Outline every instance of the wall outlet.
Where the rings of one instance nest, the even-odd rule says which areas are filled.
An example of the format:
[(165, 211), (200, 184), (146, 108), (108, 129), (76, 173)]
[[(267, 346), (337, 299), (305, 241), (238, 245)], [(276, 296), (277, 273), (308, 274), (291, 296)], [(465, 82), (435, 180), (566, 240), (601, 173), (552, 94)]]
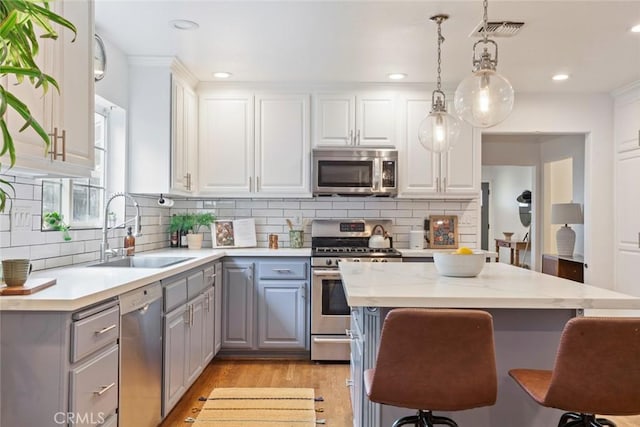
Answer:
[(31, 207), (27, 205), (19, 205), (15, 202), (11, 210), (11, 231), (32, 231), (32, 220)]

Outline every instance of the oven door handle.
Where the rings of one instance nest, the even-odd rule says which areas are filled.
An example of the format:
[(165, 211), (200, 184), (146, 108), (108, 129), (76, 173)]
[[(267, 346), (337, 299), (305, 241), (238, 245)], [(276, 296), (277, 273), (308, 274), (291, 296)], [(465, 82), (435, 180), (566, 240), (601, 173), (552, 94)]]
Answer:
[(322, 277), (333, 276), (339, 278), (340, 278), (340, 274), (338, 270), (320, 270), (314, 269), (313, 271), (313, 275)]
[(337, 343), (346, 344), (351, 343), (352, 339), (350, 338), (333, 338), (317, 337), (313, 337), (313, 341), (317, 343)]

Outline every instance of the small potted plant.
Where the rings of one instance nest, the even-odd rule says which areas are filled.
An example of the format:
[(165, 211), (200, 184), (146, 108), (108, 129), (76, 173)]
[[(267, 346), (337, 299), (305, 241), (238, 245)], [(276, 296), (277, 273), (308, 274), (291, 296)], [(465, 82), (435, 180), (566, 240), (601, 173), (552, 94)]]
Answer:
[(59, 213), (55, 211), (50, 212), (45, 212), (43, 219), (43, 224), (46, 229), (61, 231), (63, 234), (63, 238), (66, 242), (72, 240), (72, 239), (68, 231), (69, 227), (63, 220), (63, 216)]
[(210, 229), (210, 225), (215, 221), (216, 217), (210, 212), (202, 212), (204, 213), (192, 214), (187, 214), (190, 232), (187, 236), (188, 245), (189, 249), (199, 249), (202, 247), (203, 235), (203, 229)]

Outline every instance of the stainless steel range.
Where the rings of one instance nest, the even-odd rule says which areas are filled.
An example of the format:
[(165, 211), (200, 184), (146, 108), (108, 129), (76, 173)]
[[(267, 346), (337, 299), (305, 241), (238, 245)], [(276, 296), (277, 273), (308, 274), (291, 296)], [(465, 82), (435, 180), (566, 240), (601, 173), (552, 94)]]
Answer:
[(314, 220), (312, 224), (312, 254), (311, 263), (312, 267), (311, 320), (311, 360), (349, 361), (350, 352), (350, 308), (347, 303), (338, 267), (340, 262), (401, 262), (401, 254), (393, 248), (391, 236), (387, 239), (380, 237), (375, 241), (378, 246), (380, 242), (391, 247), (370, 248), (369, 245), (373, 230), (391, 231), (392, 220), (343, 219), (345, 220)]

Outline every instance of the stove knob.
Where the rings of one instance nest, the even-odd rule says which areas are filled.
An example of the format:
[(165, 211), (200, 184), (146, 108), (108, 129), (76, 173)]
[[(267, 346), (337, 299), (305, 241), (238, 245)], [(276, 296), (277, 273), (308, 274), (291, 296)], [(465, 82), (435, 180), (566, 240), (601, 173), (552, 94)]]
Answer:
[(326, 265), (328, 266), (332, 265), (332, 261), (331, 259), (327, 259), (325, 262)]
[(387, 259), (383, 259), (382, 258), (381, 262), (385, 263), (389, 261)]
[(379, 259), (375, 258), (374, 259), (373, 258), (371, 262), (379, 262)]
[(355, 262), (359, 262), (362, 261), (358, 258), (355, 258), (351, 261)]

